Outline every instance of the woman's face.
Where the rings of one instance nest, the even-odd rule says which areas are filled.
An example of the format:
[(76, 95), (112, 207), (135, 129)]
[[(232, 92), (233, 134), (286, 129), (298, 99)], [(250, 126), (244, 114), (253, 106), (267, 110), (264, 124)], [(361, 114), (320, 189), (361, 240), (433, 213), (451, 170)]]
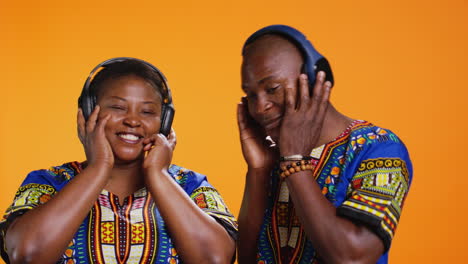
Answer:
[(105, 129), (106, 137), (110, 144), (113, 151), (116, 163), (128, 163), (143, 158), (143, 140), (148, 137), (159, 132), (161, 119), (161, 97), (152, 85), (140, 77), (133, 75), (129, 75), (107, 80), (102, 84), (102, 87), (97, 97), (97, 102), (101, 109), (99, 114), (99, 118), (103, 118), (106, 114), (110, 114), (110, 118), (107, 123)]

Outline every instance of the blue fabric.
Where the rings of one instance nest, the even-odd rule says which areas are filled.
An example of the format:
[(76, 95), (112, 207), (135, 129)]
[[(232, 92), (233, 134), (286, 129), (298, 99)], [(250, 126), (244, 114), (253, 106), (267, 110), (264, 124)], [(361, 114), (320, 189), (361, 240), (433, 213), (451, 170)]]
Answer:
[[(376, 263), (388, 263), (388, 252), (412, 178), (412, 166), (407, 149), (400, 139), (389, 130), (378, 127), (368, 122), (362, 121), (355, 121), (342, 135), (325, 145), (314, 149), (311, 154), (313, 163), (317, 166), (313, 174), (325, 197), (336, 207), (339, 215), (359, 224), (364, 224), (382, 240), (385, 248), (385, 252)], [(258, 253), (257, 263), (288, 263), (292, 261), (296, 263), (320, 263), (318, 255), (312, 244), (307, 238), (295, 213), (292, 202), (284, 194), (284, 188), (285, 182), (278, 177), (279, 172), (275, 169), (272, 173), (271, 191), (268, 197), (268, 203), (259, 237)]]
[[(95, 204), (88, 215), (83, 221), (61, 259), (56, 263), (103, 263), (119, 261), (128, 263), (181, 263), (165, 224), (154, 202), (146, 188), (142, 188), (130, 196), (125, 198), (122, 206), (117, 196), (105, 190), (102, 191)], [(44, 170), (33, 171), (27, 176), (15, 196), (14, 202), (7, 210), (0, 223), (0, 250), (5, 261), (9, 263), (8, 256), (4, 246), (5, 233), (9, 223), (16, 217), (27, 211), (47, 202), (81, 171), (81, 164), (77, 162), (71, 162)], [(237, 224), (235, 218), (229, 211), (218, 192), (208, 183), (206, 176), (172, 164), (168, 171), (171, 176), (194, 202), (206, 213), (216, 219), (235, 240), (237, 233)], [(119, 249), (117, 244), (121, 245)], [(59, 217), (56, 221), (60, 221)]]

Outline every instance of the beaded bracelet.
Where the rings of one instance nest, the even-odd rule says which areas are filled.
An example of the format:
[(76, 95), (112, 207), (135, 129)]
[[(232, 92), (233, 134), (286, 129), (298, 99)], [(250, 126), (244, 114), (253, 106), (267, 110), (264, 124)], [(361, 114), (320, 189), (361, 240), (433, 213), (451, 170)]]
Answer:
[(296, 172), (308, 170), (314, 170), (316, 166), (313, 166), (309, 160), (301, 160), (299, 161), (289, 163), (291, 164), (281, 166), (281, 170), (280, 177), (283, 179), (287, 178), (290, 175)]

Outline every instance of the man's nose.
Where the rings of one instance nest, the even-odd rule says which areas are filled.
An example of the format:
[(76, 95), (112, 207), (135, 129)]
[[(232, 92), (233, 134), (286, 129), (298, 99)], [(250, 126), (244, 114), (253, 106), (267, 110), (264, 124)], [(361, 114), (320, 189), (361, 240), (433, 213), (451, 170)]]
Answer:
[(265, 96), (258, 96), (256, 107), (255, 109), (257, 113), (262, 114), (266, 112), (270, 109), (271, 109), (272, 105), (273, 105), (271, 101)]

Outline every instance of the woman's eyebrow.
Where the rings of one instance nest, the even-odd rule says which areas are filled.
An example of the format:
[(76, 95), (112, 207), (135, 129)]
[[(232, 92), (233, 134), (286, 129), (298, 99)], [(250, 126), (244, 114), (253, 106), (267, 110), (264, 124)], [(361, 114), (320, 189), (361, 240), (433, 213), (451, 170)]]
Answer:
[(152, 104), (157, 105), (157, 103), (153, 101), (144, 101), (143, 104)]
[(118, 96), (110, 96), (110, 99), (115, 99), (123, 101), (126, 101), (126, 99)]

